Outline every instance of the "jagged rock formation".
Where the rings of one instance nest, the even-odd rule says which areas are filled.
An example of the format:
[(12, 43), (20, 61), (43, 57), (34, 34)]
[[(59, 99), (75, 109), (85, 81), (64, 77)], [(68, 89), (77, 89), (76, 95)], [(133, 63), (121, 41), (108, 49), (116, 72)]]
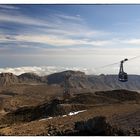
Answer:
[(6, 86), (19, 83), (18, 77), (15, 75), (11, 73), (1, 73), (0, 76), (0, 86)]
[(45, 84), (47, 83), (47, 79), (46, 79), (43, 77), (38, 76), (37, 74), (31, 73), (25, 73), (18, 76), (15, 75), (11, 73), (1, 73), (0, 76), (0, 86), (7, 86), (24, 83), (27, 84), (41, 83), (45, 83)]

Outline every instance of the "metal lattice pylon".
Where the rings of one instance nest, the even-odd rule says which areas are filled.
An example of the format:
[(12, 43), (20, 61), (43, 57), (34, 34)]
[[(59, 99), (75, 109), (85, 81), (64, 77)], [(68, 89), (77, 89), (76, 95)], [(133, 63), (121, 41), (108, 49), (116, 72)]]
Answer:
[(70, 74), (66, 74), (64, 80), (64, 91), (63, 95), (64, 99), (68, 99), (70, 96), (70, 85), (69, 81), (70, 77)]

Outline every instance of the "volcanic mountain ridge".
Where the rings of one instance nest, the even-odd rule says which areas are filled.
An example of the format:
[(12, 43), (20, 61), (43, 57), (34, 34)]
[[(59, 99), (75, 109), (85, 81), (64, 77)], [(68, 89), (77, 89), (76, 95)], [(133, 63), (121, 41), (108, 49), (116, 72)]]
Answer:
[(17, 84), (39, 84), (58, 85), (64, 87), (64, 84), (66, 75), (68, 75), (70, 76), (69, 81), (69, 88), (79, 91), (79, 92), (85, 89), (87, 91), (94, 91), (107, 90), (122, 89), (135, 90), (139, 91), (140, 89), (140, 75), (128, 75), (128, 82), (123, 83), (123, 82), (118, 81), (118, 76), (116, 75), (103, 75), (105, 74), (97, 75), (87, 75), (83, 72), (78, 71), (74, 71), (68, 70), (70, 71), (65, 71), (48, 75), (46, 76), (38, 76), (37, 74), (31, 73), (25, 73), (18, 76), (15, 75), (11, 73), (1, 73), (0, 76), (0, 86), (7, 86)]

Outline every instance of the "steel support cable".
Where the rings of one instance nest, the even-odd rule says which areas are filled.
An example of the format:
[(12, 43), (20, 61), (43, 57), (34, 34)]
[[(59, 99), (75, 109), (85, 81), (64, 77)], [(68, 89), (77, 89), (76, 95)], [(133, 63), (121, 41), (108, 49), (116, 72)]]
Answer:
[[(119, 64), (120, 64), (120, 61), (118, 62), (106, 65), (105, 65), (99, 67), (94, 68), (96, 69), (100, 69), (112, 66)], [(133, 57), (127, 60), (127, 61), (131, 61), (140, 57), (140, 55)]]

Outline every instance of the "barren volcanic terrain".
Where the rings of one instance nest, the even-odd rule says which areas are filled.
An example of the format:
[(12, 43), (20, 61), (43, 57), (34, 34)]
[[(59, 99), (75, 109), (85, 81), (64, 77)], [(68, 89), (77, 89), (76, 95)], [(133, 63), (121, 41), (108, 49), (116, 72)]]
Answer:
[[(42, 77), (31, 73), (27, 73), (17, 76), (10, 73), (4, 73), (0, 74), (0, 101), (1, 105), (0, 110), (0, 135), (24, 136), (26, 135), (61, 136), (110, 136), (123, 135), (127, 136), (132, 135), (136, 136), (140, 134), (140, 97), (139, 88), (140, 86), (139, 77), (135, 76), (131, 76), (129, 83), (120, 83), (116, 80), (116, 76), (105, 76), (107, 75), (93, 76), (86, 75), (82, 72), (76, 71), (64, 71), (66, 72), (57, 73)], [(69, 85), (70, 97), (64, 98), (65, 75), (69, 73), (70, 75)], [(133, 77), (137, 77), (136, 81), (134, 81)], [(132, 90), (129, 89), (133, 86)]]

